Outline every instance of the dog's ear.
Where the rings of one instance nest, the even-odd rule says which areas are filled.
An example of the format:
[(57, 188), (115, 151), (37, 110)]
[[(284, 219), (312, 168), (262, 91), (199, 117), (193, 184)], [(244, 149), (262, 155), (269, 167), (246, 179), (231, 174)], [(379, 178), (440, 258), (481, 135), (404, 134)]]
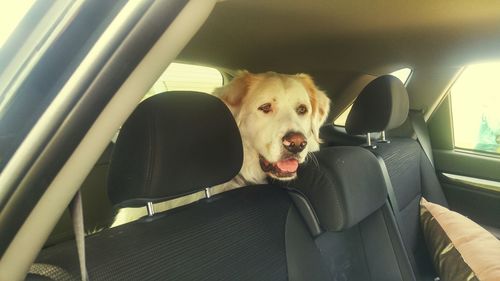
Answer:
[(313, 80), (309, 75), (305, 74), (298, 74), (297, 76), (300, 80), (306, 89), (309, 95), (310, 100), (312, 109), (311, 130), (311, 134), (315, 141), (315, 147), (310, 151), (319, 150), (319, 144), (322, 142), (319, 136), (319, 132), (320, 128), (326, 120), (329, 113), (330, 107), (330, 100), (326, 94), (316, 86)]
[(247, 93), (250, 85), (255, 75), (247, 71), (243, 70), (244, 71), (238, 71), (235, 77), (226, 85), (222, 87), (218, 88), (214, 90), (214, 95), (215, 95), (224, 101), (224, 102), (229, 108), (234, 116), (237, 117), (241, 108), (243, 100)]

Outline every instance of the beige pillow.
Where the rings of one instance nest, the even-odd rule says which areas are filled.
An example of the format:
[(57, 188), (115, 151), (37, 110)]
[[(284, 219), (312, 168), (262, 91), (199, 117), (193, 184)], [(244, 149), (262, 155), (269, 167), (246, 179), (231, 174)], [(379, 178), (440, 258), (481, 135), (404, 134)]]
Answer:
[(431, 203), (422, 198), (420, 202), (420, 220), (427, 245), (433, 258), (434, 264), (440, 276), (441, 280), (446, 281), (465, 280), (496, 281), (500, 280), (500, 241), (490, 233), (468, 218), (439, 205)]

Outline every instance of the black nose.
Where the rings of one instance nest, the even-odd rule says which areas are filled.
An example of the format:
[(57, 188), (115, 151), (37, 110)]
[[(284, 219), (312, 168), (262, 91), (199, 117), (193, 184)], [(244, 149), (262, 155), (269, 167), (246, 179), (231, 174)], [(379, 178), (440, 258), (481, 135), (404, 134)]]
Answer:
[(305, 137), (303, 134), (296, 132), (288, 132), (282, 139), (283, 146), (290, 152), (295, 153), (299, 153), (304, 150), (305, 146), (306, 148), (307, 142)]

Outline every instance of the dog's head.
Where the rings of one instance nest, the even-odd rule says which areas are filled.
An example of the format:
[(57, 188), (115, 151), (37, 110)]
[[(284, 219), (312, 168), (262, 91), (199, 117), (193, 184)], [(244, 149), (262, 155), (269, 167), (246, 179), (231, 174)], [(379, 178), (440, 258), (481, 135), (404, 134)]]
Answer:
[(304, 162), (308, 153), (319, 150), (319, 129), (326, 119), (329, 111), (330, 101), (326, 94), (317, 88), (310, 76), (305, 74), (287, 75), (270, 72), (261, 74), (253, 74), (245, 71), (239, 73), (229, 84), (216, 90), (215, 94), (221, 98), (228, 106), (232, 112), (240, 129), (243, 140), (245, 151), (244, 161), (242, 170), (258, 171), (273, 178), (284, 180), (289, 180), (295, 178), (298, 165)]

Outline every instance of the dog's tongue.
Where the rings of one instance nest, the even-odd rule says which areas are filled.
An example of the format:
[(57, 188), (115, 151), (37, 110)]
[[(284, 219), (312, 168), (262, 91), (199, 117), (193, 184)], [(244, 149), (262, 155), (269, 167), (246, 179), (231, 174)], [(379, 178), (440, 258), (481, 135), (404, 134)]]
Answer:
[(293, 173), (294, 171), (295, 173), (298, 168), (298, 164), (299, 166), (298, 160), (294, 159), (285, 159), (287, 160), (282, 160), (277, 162), (276, 165), (281, 171)]

